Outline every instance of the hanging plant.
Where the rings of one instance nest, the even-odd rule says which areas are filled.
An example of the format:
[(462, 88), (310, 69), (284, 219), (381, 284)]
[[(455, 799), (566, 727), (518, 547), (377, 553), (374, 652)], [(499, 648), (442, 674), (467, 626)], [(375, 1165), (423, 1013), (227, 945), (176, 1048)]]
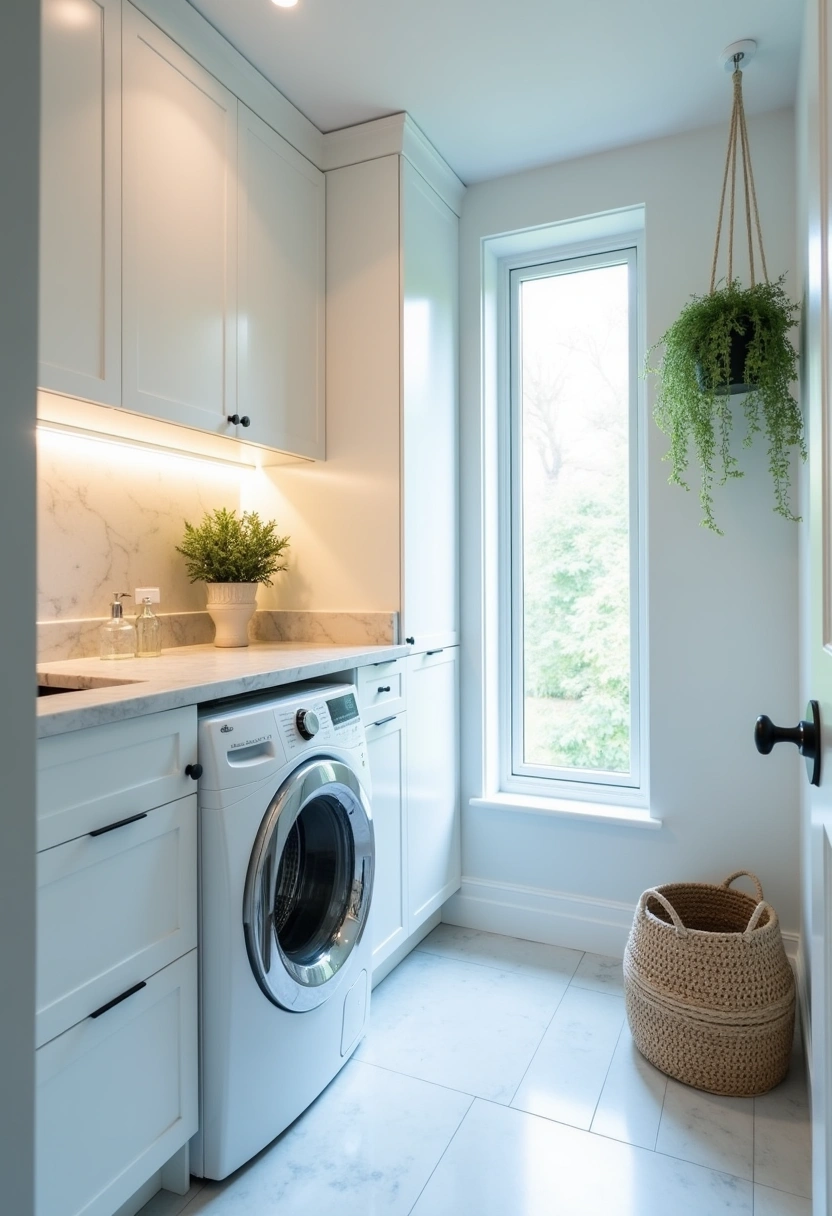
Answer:
[[(786, 519), (798, 522), (789, 501), (792, 450), (806, 457), (802, 415), (790, 388), (797, 376), (797, 352), (789, 337), (800, 309), (784, 293), (784, 275), (772, 284), (768, 280), (742, 98), (739, 56), (734, 56), (734, 100), (709, 294), (692, 300), (648, 354), (647, 371), (660, 377), (653, 417), (669, 439), (670, 482), (691, 489), (685, 479), (692, 449), (701, 471), (700, 501), (703, 513), (701, 524), (722, 535), (714, 517), (713, 486), (744, 475), (731, 449), (734, 414), (731, 397), (743, 393), (742, 407), (747, 429), (742, 445), (749, 447), (757, 433), (764, 433), (768, 444), (768, 463), (774, 486), (774, 510)], [(744, 289), (733, 273), (733, 239), (738, 144), (742, 156), (751, 287)], [(730, 216), (728, 230), (728, 272), (725, 286), (716, 288), (716, 271), (729, 178), (730, 182)], [(753, 212), (764, 281), (756, 283), (752, 225)], [(660, 366), (651, 366), (650, 359), (660, 347), (664, 350)]]

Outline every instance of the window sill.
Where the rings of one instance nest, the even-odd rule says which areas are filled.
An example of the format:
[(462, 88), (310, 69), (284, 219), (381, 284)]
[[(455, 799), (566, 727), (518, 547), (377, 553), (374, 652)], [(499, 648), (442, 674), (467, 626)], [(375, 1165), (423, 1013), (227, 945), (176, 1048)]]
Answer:
[(536, 814), (613, 825), (624, 825), (652, 830), (662, 829), (662, 820), (651, 816), (647, 810), (617, 805), (520, 794), (499, 793), (486, 797), (471, 798), (468, 806), (473, 810), (495, 810)]

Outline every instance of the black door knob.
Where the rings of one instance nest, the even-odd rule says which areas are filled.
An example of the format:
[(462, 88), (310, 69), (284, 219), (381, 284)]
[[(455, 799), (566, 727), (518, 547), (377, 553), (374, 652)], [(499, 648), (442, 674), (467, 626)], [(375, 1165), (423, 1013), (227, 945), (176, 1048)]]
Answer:
[(754, 740), (758, 751), (764, 755), (768, 755), (776, 744), (782, 742), (790, 742), (795, 744), (805, 760), (807, 772), (811, 784), (819, 786), (820, 776), (820, 719), (818, 701), (810, 701), (807, 706), (807, 718), (791, 728), (776, 726), (767, 715), (762, 715), (757, 718), (754, 730)]
[(244, 427), (250, 426), (250, 417), (245, 415), (241, 416), (238, 413), (227, 416), (228, 422), (234, 425), (240, 425)]
[(185, 775), (196, 781), (198, 781), (203, 772), (203, 766), (198, 763), (186, 765)]

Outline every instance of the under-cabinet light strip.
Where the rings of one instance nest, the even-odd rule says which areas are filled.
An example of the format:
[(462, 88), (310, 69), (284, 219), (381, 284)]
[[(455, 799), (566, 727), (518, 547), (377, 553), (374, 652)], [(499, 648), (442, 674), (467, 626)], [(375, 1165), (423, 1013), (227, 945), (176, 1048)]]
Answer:
[(193, 462), (213, 464), (242, 471), (254, 470), (258, 466), (250, 461), (239, 461), (216, 456), (193, 453), (168, 447), (142, 439), (119, 437), (58, 422), (39, 420), (36, 427), (39, 432), (51, 433), (96, 443), (128, 449), (137, 449), (162, 455), (166, 457)]

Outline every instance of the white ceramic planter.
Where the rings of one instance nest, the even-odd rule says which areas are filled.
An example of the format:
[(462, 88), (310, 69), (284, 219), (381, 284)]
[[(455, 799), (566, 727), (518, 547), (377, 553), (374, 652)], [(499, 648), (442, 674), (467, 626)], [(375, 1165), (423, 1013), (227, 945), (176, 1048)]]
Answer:
[(248, 632), (248, 625), (256, 609), (257, 583), (206, 583), (207, 610), (215, 625), (216, 631), (214, 643), (215, 647), (243, 647), (249, 645)]

